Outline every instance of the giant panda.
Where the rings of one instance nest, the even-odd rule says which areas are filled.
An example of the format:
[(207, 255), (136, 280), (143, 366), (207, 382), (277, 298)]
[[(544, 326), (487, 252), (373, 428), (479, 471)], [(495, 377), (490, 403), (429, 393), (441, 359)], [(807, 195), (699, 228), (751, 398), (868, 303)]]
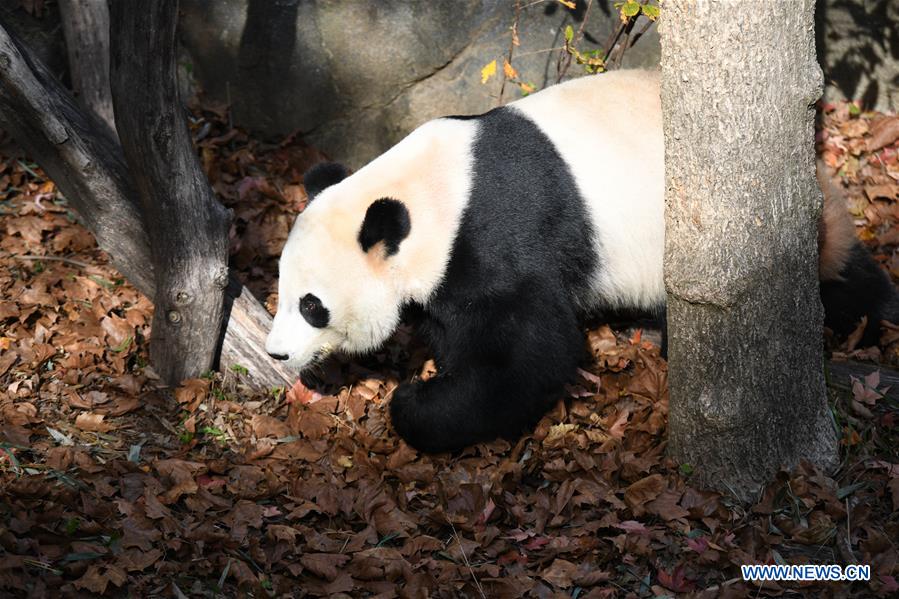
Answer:
[[(376, 349), (394, 332), (404, 306), (417, 306), (426, 314), (424, 327), (440, 372), (431, 380), (400, 384), (390, 400), (392, 426), (409, 444), (427, 453), (452, 450), (500, 436), (514, 437), (536, 421), (559, 399), (564, 384), (572, 378), (585, 350), (580, 318), (595, 310), (621, 309), (663, 314), (664, 172), (659, 76), (656, 72), (620, 71), (568, 81), (478, 116), (440, 118), (422, 125), (391, 149), (350, 176), (340, 165), (324, 164), (309, 170), (304, 179), (310, 202), (292, 227), (280, 260), (278, 308), (267, 343), (267, 352), (301, 370), (334, 351), (356, 354)], [(822, 291), (829, 326), (846, 334), (865, 313), (875, 340), (880, 320), (899, 314), (895, 290), (880, 269), (856, 241), (845, 209), (827, 208), (819, 231)], [(858, 307), (859, 294), (867, 292), (866, 303)], [(824, 179), (825, 191), (836, 192)]]

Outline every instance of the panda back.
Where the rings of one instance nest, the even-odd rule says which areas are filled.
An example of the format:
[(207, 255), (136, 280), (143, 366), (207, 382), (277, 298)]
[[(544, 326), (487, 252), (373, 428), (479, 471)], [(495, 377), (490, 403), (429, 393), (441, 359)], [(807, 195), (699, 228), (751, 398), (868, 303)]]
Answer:
[(508, 107), (501, 107), (481, 116), (453, 118), (476, 123), (476, 134), (471, 149), (470, 189), (467, 202), (457, 229), (446, 274), (433, 302), (468, 304), (476, 298), (503, 297), (526, 292), (530, 284), (554, 289), (561, 301), (569, 302), (588, 293), (591, 279), (597, 268), (593, 229), (587, 208), (569, 168), (550, 140), (535, 123), (520, 112)]
[(571, 173), (578, 193), (583, 201), (593, 234), (592, 245), (598, 263), (591, 273), (589, 290), (581, 302), (591, 307), (654, 309), (664, 303), (665, 295), (662, 271), (664, 244), (664, 156), (658, 72), (630, 70), (580, 78), (552, 87), (513, 103), (508, 108), (526, 117), (544, 134)]

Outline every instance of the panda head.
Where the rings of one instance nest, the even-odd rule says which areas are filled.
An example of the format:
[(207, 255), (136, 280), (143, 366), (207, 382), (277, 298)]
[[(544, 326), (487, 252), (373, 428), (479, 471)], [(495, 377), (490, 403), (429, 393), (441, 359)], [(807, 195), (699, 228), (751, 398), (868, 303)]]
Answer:
[(394, 259), (411, 228), (409, 213), (402, 201), (387, 197), (364, 197), (364, 186), (355, 185), (340, 165), (326, 163), (313, 168), (303, 177), (310, 203), (294, 224), (280, 258), (278, 308), (265, 348), (273, 358), (287, 361), (290, 367), (301, 370), (335, 350), (352, 354), (365, 352), (377, 348), (391, 335), (398, 321), (403, 299), (392, 272)]

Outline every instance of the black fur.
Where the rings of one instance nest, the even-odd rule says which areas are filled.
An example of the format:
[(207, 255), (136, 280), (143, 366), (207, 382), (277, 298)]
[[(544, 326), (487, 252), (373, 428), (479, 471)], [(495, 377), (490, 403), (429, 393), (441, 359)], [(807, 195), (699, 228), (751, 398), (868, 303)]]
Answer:
[(328, 325), (330, 317), (330, 312), (322, 303), (318, 297), (312, 294), (306, 294), (300, 299), (298, 308), (301, 314), (308, 324), (316, 328), (323, 328)]
[(303, 182), (308, 198), (310, 202), (323, 190), (341, 181), (346, 178), (348, 174), (344, 166), (337, 163), (323, 162), (315, 165), (304, 174)]
[(515, 437), (535, 422), (560, 398), (564, 383), (573, 378), (585, 347), (574, 296), (582, 295), (598, 267), (586, 207), (568, 167), (550, 141), (532, 122), (512, 109), (500, 108), (478, 118), (480, 130), (473, 149), (473, 188), (455, 240), (445, 278), (426, 306), (426, 328), (440, 373), (429, 381), (402, 385), (395, 391), (390, 407), (393, 426), (404, 439), (418, 449), (429, 452), (448, 451), (501, 436)]
[(840, 273), (842, 281), (822, 281), (820, 287), (822, 303), (825, 311), (825, 325), (834, 331), (838, 336), (846, 336), (854, 330), (864, 316), (868, 317), (867, 325), (859, 346), (864, 347), (878, 344), (882, 319), (899, 324), (899, 295), (886, 273), (881, 269), (867, 250), (856, 242)]
[(371, 247), (383, 240), (387, 256), (396, 255), (401, 241), (407, 237), (411, 229), (410, 216), (407, 209), (403, 203), (397, 200), (389, 198), (383, 198), (375, 201), (368, 208), (362, 225), (358, 234), (358, 241), (364, 252), (368, 252)]

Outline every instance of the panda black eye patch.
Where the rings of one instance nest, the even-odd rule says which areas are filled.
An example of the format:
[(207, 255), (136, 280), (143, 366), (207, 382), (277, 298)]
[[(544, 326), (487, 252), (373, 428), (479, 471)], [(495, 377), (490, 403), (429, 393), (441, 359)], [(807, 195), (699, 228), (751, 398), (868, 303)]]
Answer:
[(307, 322), (312, 326), (318, 328), (323, 328), (327, 326), (329, 321), (329, 310), (323, 306), (320, 299), (312, 294), (306, 294), (300, 299), (299, 306), (300, 313)]

